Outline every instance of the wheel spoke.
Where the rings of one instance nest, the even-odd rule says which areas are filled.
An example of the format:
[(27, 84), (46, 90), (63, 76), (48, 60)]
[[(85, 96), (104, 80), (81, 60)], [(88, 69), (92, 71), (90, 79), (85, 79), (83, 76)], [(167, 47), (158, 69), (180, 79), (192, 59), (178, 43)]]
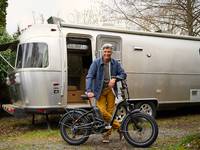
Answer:
[(72, 125), (68, 123), (62, 123), (61, 121), (61, 125), (63, 125), (63, 126), (71, 128)]

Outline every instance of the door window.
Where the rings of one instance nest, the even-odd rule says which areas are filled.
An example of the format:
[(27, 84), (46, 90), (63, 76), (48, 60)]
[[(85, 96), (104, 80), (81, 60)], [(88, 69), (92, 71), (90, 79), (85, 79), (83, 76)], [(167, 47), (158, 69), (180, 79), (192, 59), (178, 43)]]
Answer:
[(113, 46), (113, 51), (112, 58), (113, 58), (119, 61), (120, 63), (121, 61), (121, 37), (117, 36), (105, 35), (100, 34), (102, 35), (98, 35), (97, 38), (97, 46), (96, 53), (96, 57), (102, 57), (102, 53), (103, 55), (102, 51), (103, 51), (101, 48), (103, 44), (108, 43), (112, 44)]

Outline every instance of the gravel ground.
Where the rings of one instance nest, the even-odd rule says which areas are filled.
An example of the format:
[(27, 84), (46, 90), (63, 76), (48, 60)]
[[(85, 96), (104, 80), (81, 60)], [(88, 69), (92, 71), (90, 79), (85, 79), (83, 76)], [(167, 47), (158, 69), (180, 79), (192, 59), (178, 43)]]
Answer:
[[(36, 124), (33, 126), (31, 123), (31, 117), (20, 119), (15, 118), (10, 116), (0, 115), (0, 149), (32, 149), (36, 150), (45, 149), (50, 149), (54, 150), (58, 149), (86, 150), (99, 149), (97, 150), (114, 149), (120, 150), (121, 149), (125, 150), (132, 149), (138, 149), (140, 148), (135, 148), (130, 145), (124, 140), (120, 141), (117, 133), (114, 131), (111, 137), (111, 142), (108, 144), (103, 144), (101, 141), (101, 135), (91, 135), (87, 142), (80, 146), (71, 146), (64, 142), (60, 135), (57, 122), (54, 119), (54, 122), (51, 122), (51, 129), (48, 129), (43, 117), (36, 118)], [(159, 133), (158, 137), (156, 141), (149, 149), (170, 149), (170, 146), (175, 144), (179, 142), (182, 137), (193, 134), (200, 133), (200, 110), (194, 111), (188, 110), (186, 111), (182, 110), (180, 111), (171, 111), (159, 113), (156, 119), (158, 123), (159, 127)]]

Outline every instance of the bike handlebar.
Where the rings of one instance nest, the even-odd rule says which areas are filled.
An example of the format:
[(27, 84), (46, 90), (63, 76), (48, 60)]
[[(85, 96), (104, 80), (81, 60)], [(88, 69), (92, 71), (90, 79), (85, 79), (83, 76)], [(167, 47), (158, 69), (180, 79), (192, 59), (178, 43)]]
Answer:
[(115, 78), (116, 80), (116, 82), (124, 80), (122, 77), (118, 76), (113, 76), (110, 78)]
[(86, 95), (81, 95), (81, 98), (84, 100), (88, 100), (90, 98)]

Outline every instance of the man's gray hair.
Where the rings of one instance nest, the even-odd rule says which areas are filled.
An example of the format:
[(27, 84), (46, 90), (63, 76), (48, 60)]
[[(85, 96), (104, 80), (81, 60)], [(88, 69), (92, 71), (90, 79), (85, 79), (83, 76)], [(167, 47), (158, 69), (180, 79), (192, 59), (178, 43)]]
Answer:
[(113, 45), (109, 43), (104, 44), (101, 48), (103, 50), (107, 48), (111, 48), (113, 51)]

